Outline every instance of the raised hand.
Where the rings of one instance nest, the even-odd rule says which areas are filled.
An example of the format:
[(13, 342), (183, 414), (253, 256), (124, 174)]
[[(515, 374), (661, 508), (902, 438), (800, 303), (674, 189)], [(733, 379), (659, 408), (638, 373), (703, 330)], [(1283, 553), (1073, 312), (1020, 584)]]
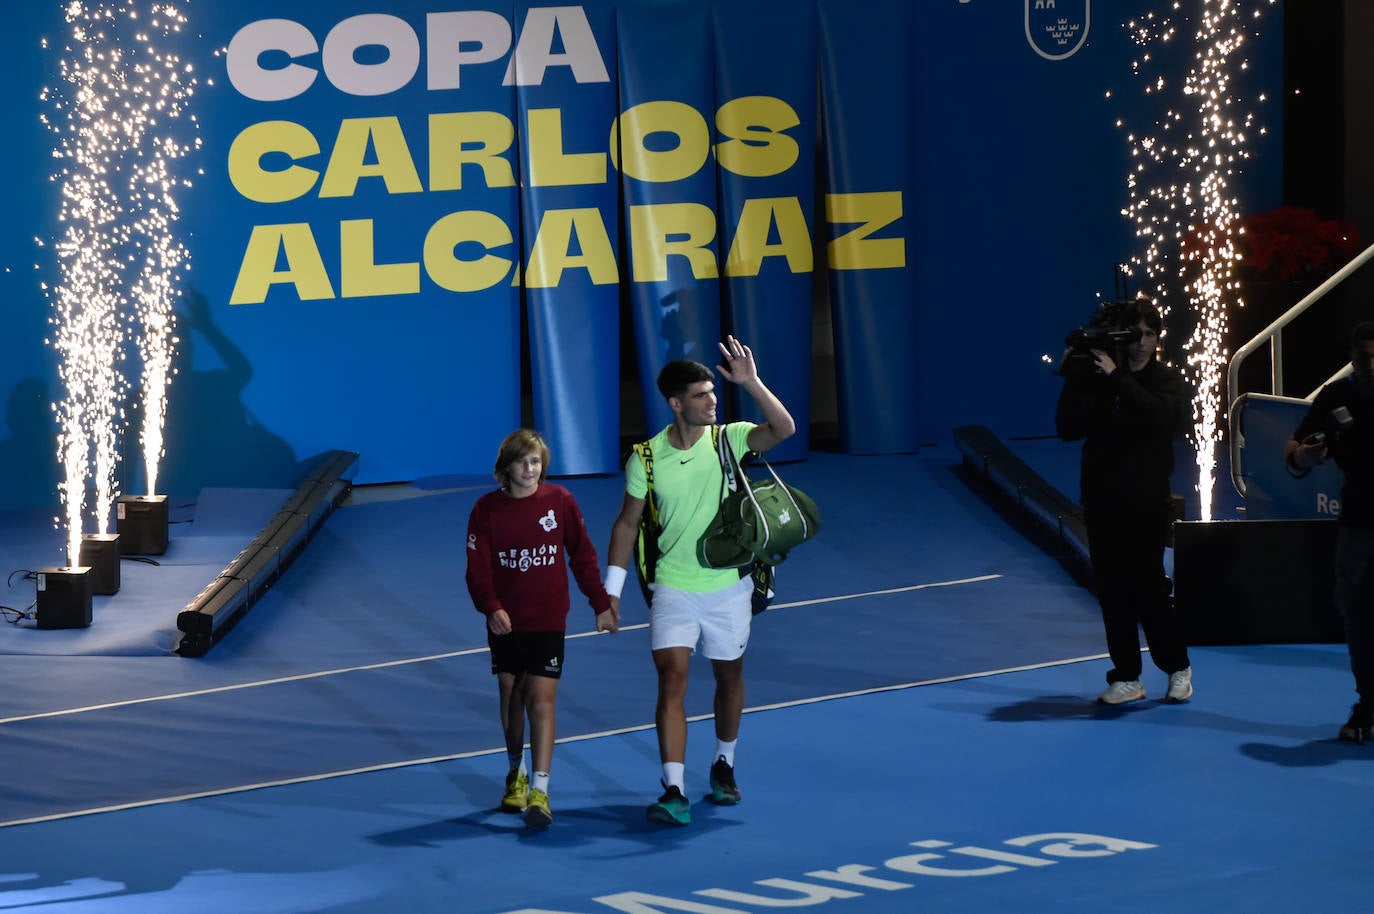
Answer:
[(758, 377), (758, 369), (751, 349), (742, 343), (731, 334), (724, 342), (718, 344), (724, 359), (724, 363), (716, 366), (722, 376), (733, 383), (743, 384)]

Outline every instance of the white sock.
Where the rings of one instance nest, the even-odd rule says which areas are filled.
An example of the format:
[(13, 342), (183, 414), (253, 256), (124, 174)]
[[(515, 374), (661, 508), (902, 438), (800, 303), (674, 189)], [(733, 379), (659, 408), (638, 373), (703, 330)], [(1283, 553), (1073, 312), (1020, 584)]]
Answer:
[(676, 786), (685, 796), (685, 763), (679, 762), (666, 762), (662, 764), (663, 776), (663, 780), (666, 786)]
[(510, 771), (520, 771), (522, 774), (526, 772), (523, 750), (518, 756), (512, 755), (508, 756), (508, 760), (510, 765)]
[(716, 754), (712, 761), (713, 765), (715, 760), (724, 757), (726, 763), (733, 768), (735, 750), (738, 740), (723, 741), (718, 739), (716, 746)]
[(549, 776), (548, 772), (535, 771), (533, 773), (530, 786), (532, 790), (539, 790), (547, 794), (548, 790)]

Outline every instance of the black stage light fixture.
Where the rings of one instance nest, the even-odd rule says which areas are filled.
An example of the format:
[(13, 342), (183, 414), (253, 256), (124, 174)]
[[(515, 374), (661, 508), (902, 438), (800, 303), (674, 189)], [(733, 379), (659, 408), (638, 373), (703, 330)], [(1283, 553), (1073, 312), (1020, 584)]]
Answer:
[[(1028, 519), (1034, 521), (1027, 531), (1046, 531), (1069, 549), (1061, 561), (1080, 582), (1090, 580), (1090, 562), (1086, 529), (1081, 506), (1054, 488), (984, 426), (970, 425), (954, 429), (955, 446), (961, 454), (963, 466), (1005, 498), (1017, 520)], [(1052, 553), (1059, 551), (1056, 543)]]
[(161, 555), (166, 552), (169, 541), (167, 495), (132, 496), (127, 495), (116, 498), (116, 528), (121, 537), (122, 555)]
[(84, 534), (79, 548), (78, 562), (80, 566), (89, 567), (92, 572), (92, 593), (96, 595), (112, 595), (118, 593), (121, 585), (120, 562), (120, 534)]
[(250, 605), (247, 599), (249, 591), (244, 581), (221, 575), (209, 584), (188, 607), (178, 614), (177, 627), (182, 634), (175, 650), (180, 656), (201, 656), (210, 649), (216, 639), (216, 634), (228, 631), (247, 611)]
[(359, 456), (356, 452), (332, 451), (321, 455), (310, 472), (278, 512), (207, 587), (178, 614), (177, 625), (180, 635), (175, 651), (182, 657), (202, 656), (239, 621), (303, 550), (319, 527), (348, 494)]
[(93, 576), (91, 568), (79, 566), (73, 567), (41, 567), (36, 573), (36, 624), (39, 629), (58, 629), (88, 627), (91, 623), (92, 615)]
[(255, 601), (258, 595), (273, 584), (281, 571), (278, 550), (267, 543), (255, 540), (224, 573), (228, 576), (242, 580), (250, 591), (250, 599)]
[(265, 545), (276, 552), (280, 569), (284, 570), (299, 554), (303, 550), (309, 528), (309, 515), (284, 511), (279, 514), (282, 521)]

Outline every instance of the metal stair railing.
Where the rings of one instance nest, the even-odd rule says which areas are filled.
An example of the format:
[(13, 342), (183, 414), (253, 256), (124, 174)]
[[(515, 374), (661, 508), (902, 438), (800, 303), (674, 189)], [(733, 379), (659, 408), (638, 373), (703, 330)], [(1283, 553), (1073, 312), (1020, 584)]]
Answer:
[[(1228, 407), (1228, 422), (1230, 437), (1232, 481), (1238, 493), (1245, 497), (1245, 485), (1241, 470), (1241, 456), (1244, 444), (1239, 421), (1244, 394), (1235, 394), (1239, 383), (1239, 373), (1242, 362), (1268, 342), (1271, 356), (1271, 395), (1284, 397), (1282, 331), (1292, 321), (1374, 258), (1373, 243), (1294, 305), (1239, 349), (1232, 357), (1228, 367), (1227, 390), (1230, 401)], [(1325, 383), (1335, 380), (1349, 373), (1351, 369), (1348, 363)], [(1310, 401), (1324, 384), (1303, 398)]]

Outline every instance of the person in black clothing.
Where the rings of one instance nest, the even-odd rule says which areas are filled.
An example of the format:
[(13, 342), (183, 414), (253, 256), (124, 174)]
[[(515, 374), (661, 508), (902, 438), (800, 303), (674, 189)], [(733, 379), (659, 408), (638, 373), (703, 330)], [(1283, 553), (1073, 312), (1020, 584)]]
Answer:
[(1059, 437), (1066, 441), (1084, 440), (1081, 458), (1081, 498), (1093, 572), (1113, 668), (1107, 674), (1108, 685), (1097, 701), (1114, 705), (1147, 697), (1141, 681), (1142, 662), (1137, 625), (1143, 628), (1153, 663), (1169, 676), (1165, 701), (1182, 703), (1192, 696), (1192, 673), (1185, 640), (1171, 603), (1171, 584), (1162, 564), (1173, 517), (1170, 479), (1173, 469), (1173, 441), (1186, 427), (1190, 395), (1182, 374), (1156, 359), (1163, 322), (1159, 312), (1147, 299), (1127, 302), (1115, 317), (1115, 329), (1139, 328), (1139, 338), (1111, 352), (1095, 348), (1076, 370), (1069, 370), (1070, 351), (1060, 366), (1066, 380), (1057, 404), (1056, 424)]
[(1302, 476), (1329, 457), (1335, 460), (1343, 474), (1335, 556), (1334, 602), (1344, 621), (1348, 650), (1358, 698), (1349, 719), (1338, 733), (1339, 739), (1362, 743), (1369, 737), (1374, 719), (1374, 322), (1357, 323), (1350, 336), (1352, 374), (1322, 387), (1286, 445), (1285, 462), (1293, 476)]

